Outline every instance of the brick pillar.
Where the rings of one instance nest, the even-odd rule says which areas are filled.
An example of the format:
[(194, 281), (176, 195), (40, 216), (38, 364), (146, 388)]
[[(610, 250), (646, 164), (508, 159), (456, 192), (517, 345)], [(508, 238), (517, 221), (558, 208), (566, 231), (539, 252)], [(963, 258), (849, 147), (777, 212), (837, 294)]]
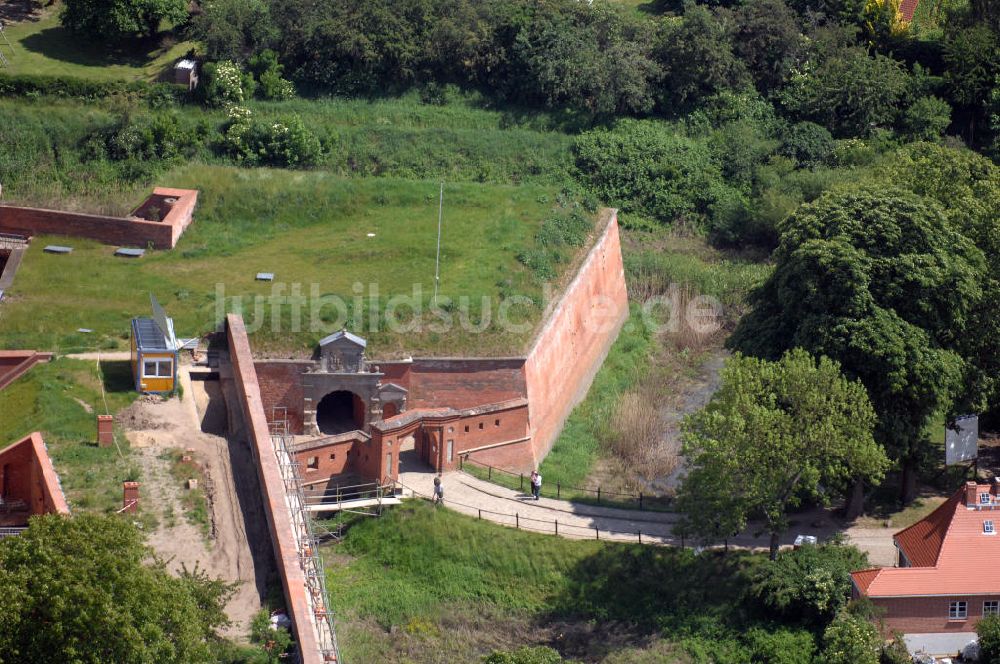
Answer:
[(140, 483), (132, 481), (127, 481), (123, 483), (123, 511), (128, 512), (133, 512), (137, 511), (140, 495), (139, 491)]
[(113, 417), (109, 415), (97, 415), (97, 439), (100, 447), (109, 447), (114, 444), (113, 429)]

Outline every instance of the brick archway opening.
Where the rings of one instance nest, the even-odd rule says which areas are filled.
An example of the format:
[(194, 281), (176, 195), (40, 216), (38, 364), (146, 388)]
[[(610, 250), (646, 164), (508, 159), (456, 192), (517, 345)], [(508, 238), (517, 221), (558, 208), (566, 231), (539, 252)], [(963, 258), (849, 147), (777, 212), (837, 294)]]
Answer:
[(317, 406), (316, 417), (317, 426), (321, 434), (334, 435), (364, 428), (365, 406), (363, 400), (355, 393), (345, 390), (338, 390), (328, 394), (321, 399)]

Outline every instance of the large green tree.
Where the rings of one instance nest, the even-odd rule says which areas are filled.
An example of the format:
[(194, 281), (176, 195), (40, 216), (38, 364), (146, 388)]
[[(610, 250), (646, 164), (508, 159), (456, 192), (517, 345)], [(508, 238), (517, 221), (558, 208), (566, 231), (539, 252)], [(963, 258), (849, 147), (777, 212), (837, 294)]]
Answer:
[(797, 348), (774, 362), (738, 355), (728, 361), (723, 370), (721, 385), (707, 407), (685, 419), (683, 426), (683, 453), (689, 465), (678, 494), (678, 508), (683, 514), (681, 529), (711, 540), (743, 530), (750, 520), (761, 520), (770, 536), (771, 559), (776, 558), (781, 534), (788, 528), (787, 513), (805, 498), (822, 500), (845, 489), (854, 478), (880, 480), (888, 462), (871, 434), (877, 420), (862, 384), (844, 378), (837, 363), (827, 358), (816, 358)]
[(198, 571), (172, 577), (161, 563), (149, 562), (152, 552), (144, 545), (141, 533), (127, 521), (112, 517), (52, 515), (32, 518), (29, 527), (21, 535), (0, 540), (0, 662), (57, 662), (64, 664), (194, 663), (214, 661), (212, 650), (217, 628), (227, 623), (223, 607), (231, 591), (227, 584), (207, 579)]
[(961, 350), (973, 314), (982, 299), (986, 265), (982, 252), (967, 238), (951, 226), (939, 203), (906, 191), (876, 186), (829, 192), (813, 203), (803, 206), (783, 224), (773, 275), (750, 297), (755, 308), (743, 318), (728, 343), (734, 349), (763, 358), (777, 358), (789, 349), (798, 347), (839, 360), (847, 375), (863, 381), (879, 418), (875, 436), (903, 471), (901, 497), (908, 502), (914, 495), (917, 470), (931, 449), (924, 430), (934, 416), (947, 410), (961, 390), (961, 379), (967, 365)]
[(183, 0), (65, 0), (60, 17), (61, 23), (70, 32), (87, 41), (117, 43), (131, 38), (156, 36), (162, 22), (181, 22), (187, 15), (187, 3)]

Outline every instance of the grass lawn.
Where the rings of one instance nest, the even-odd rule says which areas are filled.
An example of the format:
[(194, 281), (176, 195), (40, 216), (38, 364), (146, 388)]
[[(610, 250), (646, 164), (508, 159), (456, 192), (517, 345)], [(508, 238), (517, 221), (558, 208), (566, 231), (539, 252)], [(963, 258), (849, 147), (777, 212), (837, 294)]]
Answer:
[[(0, 310), (0, 347), (23, 347), (68, 351), (96, 348), (127, 348), (129, 318), (147, 314), (149, 294), (154, 293), (174, 319), (179, 336), (192, 337), (213, 331), (218, 312), (217, 293), (224, 293), (226, 309), (235, 309), (234, 296), (261, 296), (260, 300), (243, 299), (242, 306), (257, 350), (288, 354), (310, 352), (317, 340), (345, 325), (369, 338), (375, 355), (415, 353), (502, 355), (521, 351), (542, 311), (542, 284), (516, 259), (519, 253), (533, 247), (541, 222), (554, 211), (554, 191), (542, 186), (455, 184), (446, 186), (441, 255), (441, 297), (469, 299), (468, 323), (483, 328), (482, 334), (462, 330), (460, 306), (453, 307), (450, 331), (429, 324), (437, 320), (426, 309), (433, 295), (438, 198), (438, 183), (387, 179), (346, 179), (326, 173), (243, 169), (195, 164), (174, 170), (158, 179), (166, 185), (202, 190), (195, 221), (172, 252), (151, 252), (139, 260), (113, 258), (114, 247), (77, 239), (36, 238)], [(404, 328), (415, 320), (410, 302), (391, 302), (392, 296), (409, 296), (426, 310), (419, 330), (391, 329), (387, 309), (395, 305), (396, 319)], [(519, 330), (507, 330), (497, 319), (497, 303), (516, 294), (531, 299), (511, 307), (510, 320), (523, 324)], [(297, 283), (303, 298), (299, 327), (295, 329), (292, 303), (283, 300)], [(43, 254), (44, 245), (55, 242), (73, 245), (74, 253), (64, 256)], [(274, 272), (275, 283), (255, 282), (256, 272)], [(344, 298), (343, 309), (327, 301), (332, 294)]]
[(13, 48), (13, 53), (3, 44), (3, 52), (11, 67), (0, 70), (4, 73), (30, 75), (71, 76), (95, 80), (127, 79), (156, 80), (193, 46), (194, 42), (184, 42), (130, 49), (126, 52), (109, 53), (98, 37), (88, 40), (69, 35), (59, 24), (59, 6), (55, 5), (28, 19), (8, 25), (4, 31)]
[(712, 643), (689, 644), (690, 638), (735, 643), (737, 630), (756, 623), (740, 603), (749, 570), (764, 561), (763, 557), (744, 553), (709, 553), (697, 556), (690, 550), (565, 539), (511, 530), (415, 501), (393, 509), (377, 519), (360, 520), (349, 528), (343, 542), (324, 548), (328, 587), (337, 617), (338, 635), (345, 660), (363, 662), (471, 662), (494, 649), (511, 649), (526, 645), (549, 645), (568, 657), (590, 662), (680, 662), (712, 660), (689, 658), (681, 649), (712, 650)]
[(41, 431), (72, 509), (80, 508), (105, 512), (121, 507), (121, 482), (134, 476), (135, 471), (128, 462), (128, 443), (124, 436), (116, 436), (119, 447), (99, 448), (96, 442), (96, 414), (106, 412), (102, 386), (103, 382), (109, 412), (114, 413), (128, 404), (136, 395), (129, 391), (131, 380), (127, 363), (106, 363), (99, 372), (96, 363), (62, 359), (39, 364), (0, 393), (0, 448), (34, 431)]

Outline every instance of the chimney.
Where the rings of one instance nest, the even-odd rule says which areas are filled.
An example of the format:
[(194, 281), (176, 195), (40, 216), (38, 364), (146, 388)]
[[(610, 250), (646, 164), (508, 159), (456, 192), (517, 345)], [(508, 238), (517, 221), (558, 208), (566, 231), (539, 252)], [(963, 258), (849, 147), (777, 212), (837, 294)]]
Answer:
[(123, 483), (123, 512), (133, 512), (137, 511), (139, 500), (139, 491), (140, 483), (133, 481), (127, 481)]
[(109, 447), (114, 444), (113, 425), (113, 417), (109, 415), (97, 415), (97, 440), (100, 447)]
[(976, 507), (978, 504), (978, 484), (974, 481), (968, 481), (965, 485), (965, 503), (967, 507)]

